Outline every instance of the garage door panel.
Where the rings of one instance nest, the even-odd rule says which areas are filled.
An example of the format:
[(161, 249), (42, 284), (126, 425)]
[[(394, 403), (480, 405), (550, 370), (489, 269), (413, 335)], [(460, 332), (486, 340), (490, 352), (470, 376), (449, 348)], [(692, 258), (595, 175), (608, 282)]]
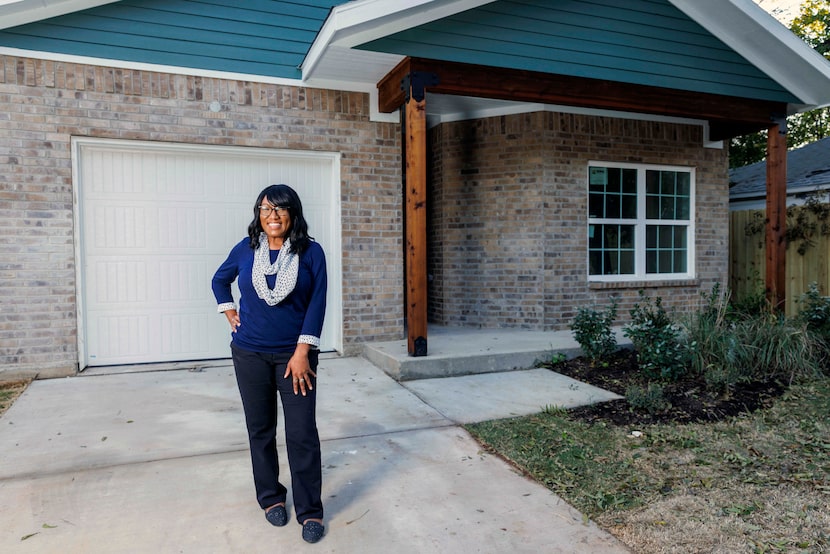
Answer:
[[(284, 182), (294, 187), (302, 198), (311, 233), (326, 250), (329, 279), (328, 309), (320, 347), (327, 351), (340, 345), (339, 167), (336, 155), (268, 150), (87, 139), (78, 139), (75, 154), (78, 160), (76, 171), (79, 237), (80, 329), (81, 366), (208, 359), (229, 357), (230, 332), (225, 318), (217, 313), (210, 286), (211, 275), (224, 260), (233, 245), (245, 237), (256, 195), (267, 185)], [(238, 289), (233, 287), (238, 302)]]
[(148, 283), (147, 264), (141, 261), (121, 259), (90, 260), (90, 266), (95, 270), (89, 273), (88, 290), (96, 304), (103, 306), (109, 304), (139, 303), (147, 301), (149, 292)]
[(133, 363), (132, 360), (140, 360), (145, 359), (150, 355), (151, 349), (149, 332), (150, 326), (150, 319), (149, 314), (139, 314), (126, 316), (112, 316), (91, 314), (89, 332), (99, 337), (94, 348), (89, 351), (90, 365), (108, 365), (122, 363)]
[(160, 318), (159, 324), (160, 328), (160, 338), (162, 346), (162, 352), (167, 355), (186, 356), (190, 359), (206, 358), (211, 352), (210, 336), (204, 331), (210, 327), (207, 313), (195, 313), (166, 314)]

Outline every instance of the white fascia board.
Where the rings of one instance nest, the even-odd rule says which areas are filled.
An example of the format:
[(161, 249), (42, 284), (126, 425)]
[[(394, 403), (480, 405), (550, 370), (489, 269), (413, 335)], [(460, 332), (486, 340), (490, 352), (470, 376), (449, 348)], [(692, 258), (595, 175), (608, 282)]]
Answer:
[(467, 10), (490, 3), (496, 0), (357, 0), (333, 8), (302, 63), (303, 79), (310, 79), (321, 58), (325, 56), (328, 47), (332, 45), (348, 48)]
[(809, 46), (751, 0), (669, 0), (672, 4), (801, 100), (802, 104), (790, 105), (791, 111), (796, 112), (830, 105), (830, 62)]
[(34, 22), (111, 3), (117, 0), (21, 0), (0, 5), (0, 30)]

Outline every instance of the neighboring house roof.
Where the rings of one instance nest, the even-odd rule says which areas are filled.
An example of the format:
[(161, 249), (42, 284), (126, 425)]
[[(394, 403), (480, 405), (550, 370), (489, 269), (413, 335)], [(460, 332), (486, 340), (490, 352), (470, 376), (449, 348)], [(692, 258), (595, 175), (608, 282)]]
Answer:
[[(820, 190), (830, 189), (830, 136), (788, 152), (787, 159), (787, 194), (792, 197)], [(758, 201), (766, 198), (766, 161), (760, 162), (730, 170), (730, 204), (746, 207), (751, 203), (758, 207), (763, 207)]]
[[(779, 102), (791, 112), (830, 104), (830, 64), (750, 0), (631, 0), (622, 4), (614, 0), (523, 0), (357, 0), (350, 2), (331, 0), (253, 0), (231, 4), (218, 0), (136, 0), (119, 2), (87, 0), (20, 0), (0, 5), (0, 50), (41, 53), (86, 59), (112, 60), (178, 69), (213, 71), (328, 88), (369, 91), (405, 56), (425, 58), (580, 77)], [(458, 98), (445, 102), (456, 110), (512, 109), (504, 100), (471, 99), (458, 108)]]

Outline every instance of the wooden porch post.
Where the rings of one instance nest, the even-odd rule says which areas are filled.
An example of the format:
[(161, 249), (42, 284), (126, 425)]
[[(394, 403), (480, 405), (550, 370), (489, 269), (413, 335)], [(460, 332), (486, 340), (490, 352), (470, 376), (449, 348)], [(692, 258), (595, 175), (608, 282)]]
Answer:
[(776, 311), (783, 311), (785, 307), (786, 267), (786, 208), (787, 169), (786, 120), (782, 118), (768, 130), (766, 169), (767, 178), (766, 211), (767, 217), (765, 239), (766, 253), (765, 286), (767, 299)]
[(423, 78), (413, 73), (404, 82), (403, 86), (407, 87), (405, 107), (405, 151), (406, 155), (405, 180), (405, 230), (406, 310), (408, 355), (413, 356), (427, 356), (427, 239), (426, 226), (427, 198), (426, 191), (427, 187), (426, 102)]

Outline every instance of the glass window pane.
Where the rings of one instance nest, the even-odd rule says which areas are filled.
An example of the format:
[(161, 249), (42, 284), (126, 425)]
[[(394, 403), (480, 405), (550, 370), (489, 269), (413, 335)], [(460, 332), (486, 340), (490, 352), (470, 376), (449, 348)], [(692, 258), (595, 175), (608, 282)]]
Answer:
[(659, 219), (659, 197), (650, 195), (646, 197), (646, 218), (651, 219)]
[(589, 248), (594, 249), (598, 249), (602, 248), (602, 225), (589, 225)]
[(615, 249), (619, 247), (619, 226), (615, 225), (605, 225), (604, 228), (605, 229), (604, 236), (604, 243), (603, 245), (605, 249), (614, 248)]
[(675, 248), (687, 248), (687, 227), (681, 226), (674, 226), (674, 244)]
[(606, 275), (615, 274), (619, 274), (618, 267), (619, 269), (619, 253), (616, 251), (610, 251), (606, 253), (606, 262), (605, 273)]
[(606, 187), (607, 192), (615, 193), (619, 193), (621, 190), (621, 169), (609, 168), (608, 172), (607, 189)]
[(604, 217), (603, 203), (603, 196), (599, 194), (593, 194), (593, 193), (589, 195), (589, 217), (594, 218), (600, 218)]
[(636, 196), (622, 196), (622, 218), (629, 219), (636, 219), (637, 215), (637, 200)]
[(633, 169), (625, 169), (623, 173), (623, 183), (622, 189), (625, 194), (637, 194), (637, 170)]
[(657, 256), (656, 251), (646, 251), (646, 273), (657, 273)]
[(687, 272), (687, 252), (685, 249), (675, 251), (674, 256), (674, 273), (683, 273)]
[(589, 254), (589, 275), (603, 275), (602, 252), (596, 251), (591, 251)]
[(670, 251), (658, 251), (658, 273), (671, 273), (672, 271), (673, 253)]
[(675, 194), (675, 172), (669, 171), (660, 171), (660, 183), (661, 181), (660, 190), (661, 194), (670, 195)]
[(651, 170), (646, 170), (646, 194), (659, 194), (659, 172)]
[(661, 205), (661, 219), (675, 219), (674, 198), (670, 196), (671, 197), (663, 197), (660, 199)]
[(646, 231), (646, 248), (653, 249), (657, 247), (657, 226), (647, 226)]
[(635, 251), (621, 251), (620, 254), (620, 260), (619, 258), (620, 267), (619, 274), (635, 274)]
[(690, 188), (691, 174), (687, 172), (677, 172), (677, 194), (681, 196), (690, 196)]
[(660, 226), (658, 229), (659, 238), (658, 239), (659, 248), (664, 249), (671, 249), (673, 246), (673, 235), (671, 226)]
[(606, 195), (606, 205), (605, 218), (619, 218), (621, 215), (620, 197), (617, 195)]
[(620, 247), (626, 249), (634, 249), (635, 245), (635, 233), (634, 226), (620, 226)]
[(675, 219), (682, 220), (686, 220), (690, 219), (690, 202), (688, 198), (677, 198), (677, 211)]

